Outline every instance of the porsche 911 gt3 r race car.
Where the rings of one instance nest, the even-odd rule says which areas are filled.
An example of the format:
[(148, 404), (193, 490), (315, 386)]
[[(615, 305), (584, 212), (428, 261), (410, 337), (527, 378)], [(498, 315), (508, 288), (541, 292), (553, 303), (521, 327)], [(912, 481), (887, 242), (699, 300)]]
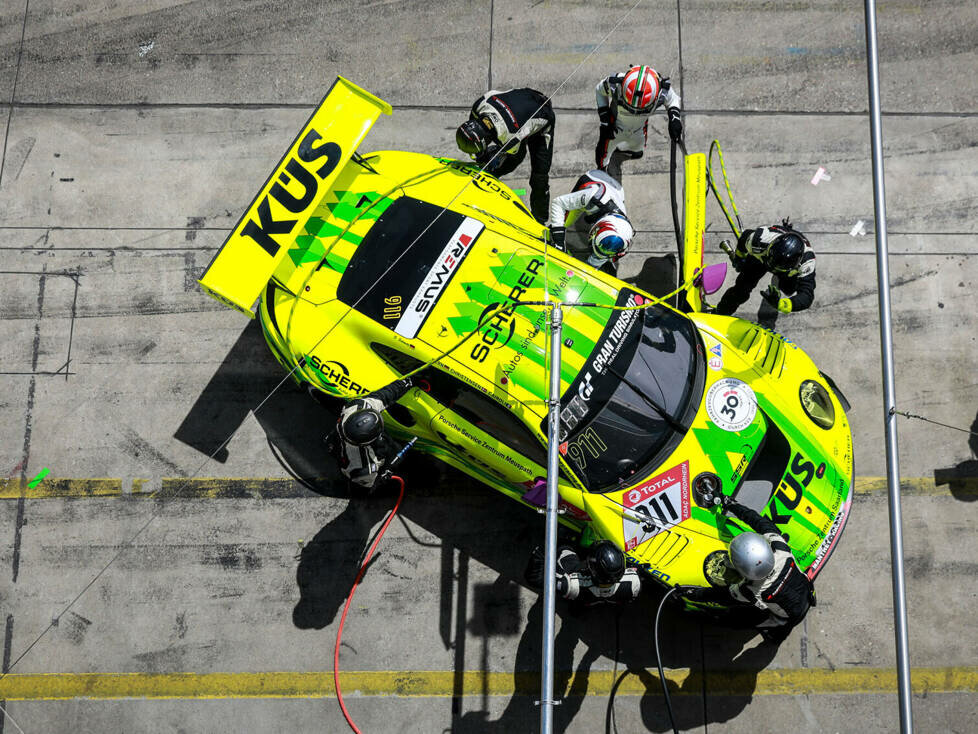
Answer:
[[(636, 565), (667, 586), (724, 584), (722, 557), (731, 538), (745, 528), (710, 503), (711, 487), (770, 517), (786, 535), (801, 569), (814, 578), (836, 544), (849, 512), (853, 482), (853, 446), (842, 395), (795, 343), (750, 322), (701, 312), (701, 289), (687, 281), (688, 314), (546, 245), (544, 230), (509, 187), (465, 162), (397, 150), (360, 155), (355, 149), (388, 105), (340, 77), (201, 278), (201, 285), (217, 299), (254, 317), (256, 307), (270, 351), (297, 380), (340, 398), (366, 394), (422, 367), (411, 390), (387, 412), (386, 425), (397, 437), (418, 437), (417, 447), (527, 506), (545, 503), (548, 362), (546, 308), (520, 304), (547, 298), (593, 305), (565, 307), (560, 375), (561, 395), (560, 494), (565, 526), (615, 542)], [(684, 271), (688, 276), (701, 266), (705, 172), (701, 155), (687, 157)]]

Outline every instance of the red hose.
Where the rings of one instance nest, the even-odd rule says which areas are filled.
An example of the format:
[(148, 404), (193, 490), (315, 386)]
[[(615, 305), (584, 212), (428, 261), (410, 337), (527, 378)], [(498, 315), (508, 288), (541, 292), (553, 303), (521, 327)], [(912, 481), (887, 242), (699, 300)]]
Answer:
[(360, 569), (347, 598), (338, 627), (334, 652), (334, 684), (337, 698), (343, 714), (352, 731), (358, 734), (362, 734), (353, 721), (344, 703), (339, 680), (339, 656), (342, 634), (346, 617), (355, 592), (364, 575), (370, 561), (387, 528), (396, 514), (403, 498), (405, 489), (405, 484), (402, 478), (397, 475), (390, 477), (400, 485), (399, 495), (396, 503), (380, 530), (361, 565)]

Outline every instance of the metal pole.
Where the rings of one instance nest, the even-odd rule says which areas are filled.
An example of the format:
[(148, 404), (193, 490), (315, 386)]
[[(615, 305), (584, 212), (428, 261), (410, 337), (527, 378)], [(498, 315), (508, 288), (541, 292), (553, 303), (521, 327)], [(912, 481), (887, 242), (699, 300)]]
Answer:
[(543, 647), (541, 691), (541, 734), (552, 734), (553, 729), (554, 627), (556, 584), (556, 547), (558, 522), (559, 430), (562, 312), (560, 304), (556, 302), (551, 309), (551, 349), (548, 436), (548, 455), (546, 523), (545, 567), (544, 576)]
[(882, 365), (884, 389), (884, 412), (892, 576), (894, 622), (897, 658), (898, 687), (900, 711), (900, 729), (903, 734), (912, 733), (911, 686), (908, 647), (908, 634), (903, 554), (902, 519), (896, 417), (893, 412), (895, 408), (895, 396), (886, 221), (877, 39), (875, 0), (865, 0), (866, 32), (873, 175)]

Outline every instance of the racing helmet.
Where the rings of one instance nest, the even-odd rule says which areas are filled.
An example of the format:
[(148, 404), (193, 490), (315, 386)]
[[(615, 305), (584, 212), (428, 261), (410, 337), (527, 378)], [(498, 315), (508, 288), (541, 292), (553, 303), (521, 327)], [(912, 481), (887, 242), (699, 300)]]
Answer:
[(625, 215), (615, 213), (606, 215), (598, 219), (590, 230), (589, 239), (593, 253), (597, 257), (606, 259), (620, 257), (625, 253), (630, 245), (635, 231)]
[(730, 563), (734, 569), (747, 579), (757, 581), (766, 578), (774, 568), (774, 555), (768, 542), (762, 535), (752, 532), (745, 532), (738, 535), (731, 541), (728, 552)]
[(797, 269), (805, 249), (805, 241), (799, 233), (790, 231), (779, 236), (772, 242), (767, 254), (767, 265), (772, 272), (785, 275)]
[(341, 437), (348, 442), (360, 446), (371, 444), (379, 438), (383, 431), (383, 419), (378, 411), (368, 406), (351, 413), (340, 421), (339, 430)]
[(607, 586), (617, 583), (625, 572), (625, 563), (624, 554), (610, 540), (601, 540), (594, 544), (589, 550), (586, 562), (588, 572), (595, 584), (602, 586)]
[(631, 68), (626, 72), (619, 87), (617, 102), (630, 112), (637, 114), (646, 114), (651, 112), (659, 96), (660, 90), (660, 80), (658, 75), (652, 67), (644, 65), (638, 65)]
[(467, 120), (458, 127), (456, 134), (456, 142), (459, 149), (463, 152), (473, 157), (479, 156), (485, 153), (492, 140), (492, 134), (487, 125), (481, 120)]

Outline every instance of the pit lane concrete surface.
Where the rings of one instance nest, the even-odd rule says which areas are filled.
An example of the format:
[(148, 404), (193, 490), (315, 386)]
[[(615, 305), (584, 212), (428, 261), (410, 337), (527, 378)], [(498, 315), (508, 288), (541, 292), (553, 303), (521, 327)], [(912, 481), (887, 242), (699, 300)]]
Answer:
[[(389, 491), (351, 504), (321, 443), (334, 417), (286, 382), (253, 323), (202, 294), (195, 281), (335, 76), (340, 73), (395, 105), (367, 137), (364, 150), (403, 149), (453, 156), (455, 127), (487, 86), (558, 90), (552, 194), (563, 193), (591, 165), (596, 129), (592, 86), (602, 76), (644, 60), (670, 76), (683, 97), (688, 148), (704, 151), (719, 137), (744, 224), (768, 224), (790, 215), (818, 252), (818, 291), (811, 311), (779, 317), (775, 325), (836, 379), (851, 401), (858, 485), (849, 527), (818, 582), (818, 606), (781, 647), (665, 612), (661, 652), (682, 731), (891, 732), (898, 728), (885, 482), (863, 20), (860, 3), (610, 2), (237, 3), (66, 4), (16, 0), (0, 5), (0, 128), (5, 132), (0, 173), (0, 471), (0, 622), (3, 626), (0, 732), (343, 732), (346, 727), (334, 698), (331, 657), (340, 612), (363, 550), (396, 498)], [(363, 732), (523, 732), (538, 728), (541, 602), (521, 581), (526, 556), (542, 538), (541, 518), (433, 461), (414, 455), (405, 466), (408, 493), (350, 610), (341, 653), (346, 702)], [(972, 2), (882, 3), (879, 17), (898, 406), (952, 426), (976, 429), (975, 216), (978, 11)], [(973, 731), (976, 718), (975, 534), (978, 438), (921, 421), (901, 420), (900, 435), (914, 708), (918, 731)], [(569, 732), (667, 731), (651, 635), (656, 596), (622, 609), (580, 612), (558, 605), (556, 728)], [(628, 206), (639, 233), (621, 271), (624, 278), (661, 292), (674, 276), (665, 116), (656, 116), (644, 159), (624, 166)], [(707, 245), (715, 262), (725, 221), (711, 201)], [(740, 315), (769, 320), (756, 294)], [(525, 187), (525, 166), (507, 181)]]

